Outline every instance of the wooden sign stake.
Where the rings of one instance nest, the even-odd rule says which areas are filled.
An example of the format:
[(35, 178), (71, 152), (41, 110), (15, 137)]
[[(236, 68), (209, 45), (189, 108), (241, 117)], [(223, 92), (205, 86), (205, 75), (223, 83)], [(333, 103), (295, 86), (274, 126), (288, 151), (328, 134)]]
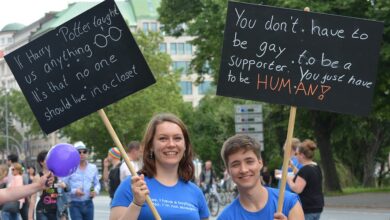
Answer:
[[(134, 176), (138, 176), (127, 155), (126, 151), (124, 150), (123, 146), (120, 141), (108, 118), (103, 109), (99, 109), (98, 112), (107, 129), (113, 140), (116, 146), (119, 148), (121, 155), (123, 158), (133, 177)], [(156, 220), (161, 220), (161, 218), (158, 213), (157, 210), (153, 204), (149, 195), (146, 197), (146, 201), (152, 212)]]
[(296, 112), (296, 108), (295, 106), (291, 106), (288, 127), (286, 144), (284, 150), (284, 157), (282, 169), (282, 176), (279, 194), (278, 201), (278, 207), (277, 212), (282, 212), (283, 206), (284, 197), (286, 184), (286, 180), (288, 168), (288, 164), (290, 159), (291, 145), (293, 134), (295, 122)]
[[(292, 140), (295, 122), (296, 114), (296, 108), (295, 106), (291, 106), (290, 111), (289, 121), (287, 135), (286, 145), (284, 151), (284, 158), (282, 168), (282, 176), (279, 194), (278, 203), (278, 207), (277, 212), (282, 212), (284, 199), (284, 194), (285, 192), (287, 175), (288, 167), (289, 160), (290, 160)], [(304, 11), (306, 12), (310, 12), (310, 8), (305, 6)]]

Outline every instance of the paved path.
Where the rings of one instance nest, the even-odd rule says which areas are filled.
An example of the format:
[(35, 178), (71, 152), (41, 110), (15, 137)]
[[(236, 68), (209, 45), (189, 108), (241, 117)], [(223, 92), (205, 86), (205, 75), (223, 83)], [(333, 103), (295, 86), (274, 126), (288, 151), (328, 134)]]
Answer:
[[(383, 192), (379, 193), (364, 193), (349, 195), (325, 197), (325, 208), (321, 219), (332, 220), (365, 220), (369, 219), (376, 220), (390, 220), (390, 192)], [(109, 217), (110, 208), (109, 210), (110, 197), (106, 196), (99, 196), (94, 199), (95, 207), (95, 220), (107, 220)], [(210, 220), (215, 220), (215, 217), (210, 217)]]
[(339, 196), (325, 197), (325, 206), (327, 207), (342, 208), (358, 208), (379, 209), (383, 209), (390, 210), (390, 192), (379, 192), (377, 193), (363, 193), (348, 195)]

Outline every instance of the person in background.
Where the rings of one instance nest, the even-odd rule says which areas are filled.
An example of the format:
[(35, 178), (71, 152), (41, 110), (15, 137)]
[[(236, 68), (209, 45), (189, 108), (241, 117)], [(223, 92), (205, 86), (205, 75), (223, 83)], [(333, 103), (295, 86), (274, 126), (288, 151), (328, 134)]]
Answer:
[(212, 162), (211, 160), (207, 160), (205, 163), (205, 166), (200, 175), (199, 185), (203, 190), (204, 193), (208, 193), (212, 186), (214, 179), (215, 181), (215, 176), (214, 172), (212, 168)]
[[(23, 170), (21, 164), (17, 163), (13, 163), (11, 170), (13, 177), (12, 179), (8, 184), (7, 188), (12, 188), (19, 187), (23, 186), (23, 176), (22, 178)], [(1, 217), (4, 220), (18, 220), (19, 218), (19, 213), (15, 213), (2, 210)], [(25, 202), (25, 198), (20, 198), (19, 200), (18, 198), (19, 204), (19, 211), (22, 207), (24, 202)]]
[(228, 171), (236, 185), (239, 193), (237, 198), (223, 210), (217, 219), (220, 220), (256, 220), (263, 219), (267, 220), (271, 219), (284, 220), (288, 219), (293, 220), (304, 220), (302, 208), (297, 195), (286, 191), (284, 197), (282, 213), (277, 213), (279, 189), (264, 187), (261, 183), (260, 171), (263, 165), (261, 157), (260, 142), (247, 135), (239, 134), (231, 137), (225, 141), (221, 150), (221, 156)]
[(6, 188), (7, 184), (8, 168), (8, 166), (4, 164), (1, 164), (0, 167), (0, 189), (5, 188)]
[(324, 196), (322, 190), (322, 173), (320, 167), (313, 161), (314, 153), (317, 147), (315, 142), (311, 140), (307, 139), (301, 143), (298, 147), (296, 151), (298, 160), (303, 166), (297, 173), (294, 177), (289, 176), (287, 179), (287, 183), (294, 192), (298, 193), (300, 198), (305, 215), (305, 220), (319, 220), (324, 206)]
[(6, 188), (0, 189), (0, 205), (6, 203), (4, 202), (8, 202), (18, 200), (27, 196), (29, 196), (41, 190), (44, 190), (54, 182), (54, 177), (52, 173), (50, 172), (41, 177), (38, 182), (34, 182), (31, 184), (16, 187), (10, 188)]
[(34, 178), (36, 175), (36, 170), (35, 166), (28, 166), (27, 168), (28, 180), (28, 184), (31, 184), (33, 182)]
[(262, 169), (261, 170), (261, 179), (262, 185), (269, 187), (271, 187), (272, 181), (272, 177), (269, 171), (268, 172), (268, 167), (264, 165)]
[[(138, 171), (140, 168), (139, 164), (140, 154), (140, 145), (139, 141), (131, 141), (127, 146), (126, 152), (128, 157), (129, 157), (131, 163), (135, 170), (136, 171)], [(123, 181), (126, 177), (131, 175), (131, 173), (125, 162), (123, 161), (120, 167), (120, 180)]]
[[(295, 157), (297, 147), (301, 144), (300, 139), (296, 138), (292, 138), (291, 142), (290, 161), (289, 160), (288, 174), (286, 175), (294, 176), (295, 174), (302, 166), (297, 159), (296, 155)], [(275, 178), (279, 180), (278, 183), (278, 188), (280, 188), (281, 182), (282, 168), (281, 166), (280, 170), (275, 170)], [(286, 184), (286, 190), (292, 192), (288, 184)], [(283, 150), (285, 150), (286, 144), (285, 144), (283, 148)]]
[(74, 145), (78, 151), (80, 156), (80, 163), (76, 171), (71, 175), (63, 179), (66, 184), (70, 186), (70, 208), (69, 208), (71, 219), (76, 220), (93, 220), (94, 216), (94, 205), (92, 200), (100, 191), (100, 184), (98, 176), (98, 170), (96, 165), (88, 162), (89, 151), (83, 142), (76, 142)]
[(146, 196), (149, 195), (162, 219), (180, 219), (191, 220), (208, 219), (209, 213), (205, 197), (199, 187), (190, 180), (194, 177), (193, 149), (186, 126), (178, 117), (172, 114), (164, 113), (156, 115), (152, 118), (148, 125), (142, 142), (143, 150), (143, 168), (139, 171), (141, 175), (126, 178), (119, 186), (113, 198), (111, 207), (110, 220), (124, 219), (129, 220), (152, 220), (154, 217), (149, 206), (145, 204)]
[[(54, 176), (54, 181), (46, 188), (40, 192), (35, 193), (31, 196), (30, 205), (28, 212), (28, 218), (32, 220), (34, 217), (34, 210), (35, 212), (37, 220), (41, 220), (58, 219), (58, 207), (57, 203), (59, 198), (58, 187), (63, 188), (61, 189), (66, 189), (65, 183), (61, 183), (59, 187), (58, 178)], [(39, 182), (41, 177), (50, 173), (46, 165), (46, 157), (48, 153), (47, 149), (42, 151), (37, 154), (37, 162), (41, 168), (41, 172), (33, 178), (33, 182)], [(39, 198), (38, 203), (37, 200), (38, 196)]]
[(103, 175), (103, 179), (106, 185), (107, 190), (111, 199), (113, 198), (115, 192), (121, 181), (120, 178), (120, 171), (121, 161), (120, 163), (121, 156), (120, 151), (118, 148), (114, 147), (109, 149), (107, 157), (104, 160), (103, 165), (104, 163)]
[(11, 154), (7, 156), (7, 164), (9, 168), (7, 179), (7, 185), (11, 182), (14, 175), (13, 174), (12, 169), (14, 164), (18, 163), (18, 155), (14, 154)]

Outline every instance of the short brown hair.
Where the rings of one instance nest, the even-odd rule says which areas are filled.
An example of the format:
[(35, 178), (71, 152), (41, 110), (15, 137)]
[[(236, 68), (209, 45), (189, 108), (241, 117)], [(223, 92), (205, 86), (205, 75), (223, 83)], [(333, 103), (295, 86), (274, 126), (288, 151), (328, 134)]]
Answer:
[(126, 152), (128, 152), (128, 153), (132, 151), (133, 149), (138, 151), (140, 148), (140, 142), (138, 141), (132, 141), (128, 143), (127, 147)]
[(221, 150), (221, 156), (224, 162), (226, 168), (228, 168), (228, 160), (229, 156), (240, 151), (240, 150), (244, 150), (245, 152), (249, 151), (253, 151), (259, 160), (261, 159), (261, 146), (259, 142), (253, 138), (247, 135), (241, 134), (237, 134), (227, 139), (224, 143)]
[(189, 136), (188, 131), (184, 123), (176, 116), (170, 113), (161, 113), (154, 116), (149, 123), (146, 129), (143, 139), (142, 143), (143, 151), (143, 166), (140, 172), (149, 177), (152, 177), (156, 175), (156, 166), (154, 157), (150, 158), (151, 150), (153, 146), (153, 139), (156, 132), (156, 126), (164, 122), (169, 122), (173, 123), (177, 125), (181, 128), (185, 141), (185, 150), (183, 158), (179, 161), (178, 175), (185, 181), (191, 180), (194, 176), (194, 166), (192, 161), (193, 157), (193, 148)]

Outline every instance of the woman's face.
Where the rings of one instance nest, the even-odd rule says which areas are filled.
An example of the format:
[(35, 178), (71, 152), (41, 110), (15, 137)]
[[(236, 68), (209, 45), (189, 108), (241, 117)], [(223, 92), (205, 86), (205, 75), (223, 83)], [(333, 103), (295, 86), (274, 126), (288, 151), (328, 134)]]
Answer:
[(165, 167), (174, 166), (178, 166), (180, 161), (183, 157), (186, 147), (185, 139), (183, 133), (181, 129), (177, 124), (170, 122), (163, 122), (157, 125), (156, 128), (155, 134), (153, 138), (153, 146), (151, 150), (154, 154), (156, 161), (156, 166), (161, 166)]
[(13, 176), (19, 175), (19, 171), (17, 169), (13, 168), (12, 167), (12, 172)]
[(35, 168), (29, 167), (28, 170), (29, 175), (33, 175), (35, 170), (33, 169)]

